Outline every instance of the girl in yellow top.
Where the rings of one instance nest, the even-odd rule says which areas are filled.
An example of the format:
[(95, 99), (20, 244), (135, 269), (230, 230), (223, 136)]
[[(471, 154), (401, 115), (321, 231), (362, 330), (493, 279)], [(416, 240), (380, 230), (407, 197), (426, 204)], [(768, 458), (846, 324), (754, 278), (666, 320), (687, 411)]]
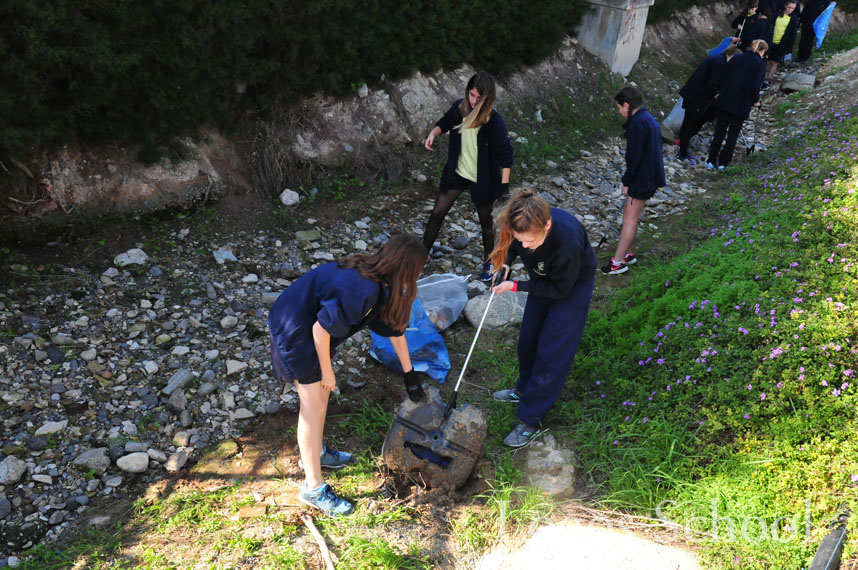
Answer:
[(456, 101), (430, 132), (425, 142), (425, 148), (431, 151), (436, 137), (445, 132), (450, 132), (448, 158), (439, 185), (440, 193), (425, 228), (423, 243), (428, 251), (433, 246), (440, 230), (440, 226), (452, 205), (463, 191), (469, 190), (476, 209), (481, 227), (485, 262), (482, 267), (481, 278), (485, 281), (490, 279), (488, 258), (494, 247), (494, 235), (492, 213), (493, 202), (508, 196), (509, 177), (513, 160), (513, 150), (504, 120), (494, 108), (496, 97), (496, 86), (494, 78), (487, 72), (477, 72), (467, 83), (465, 97)]
[(797, 32), (799, 19), (796, 10), (797, 2), (794, 0), (788, 0), (784, 5), (783, 9), (774, 21), (773, 30), (772, 45), (769, 54), (768, 69), (766, 81), (771, 81), (778, 66), (778, 63), (784, 61), (784, 57), (792, 52)]

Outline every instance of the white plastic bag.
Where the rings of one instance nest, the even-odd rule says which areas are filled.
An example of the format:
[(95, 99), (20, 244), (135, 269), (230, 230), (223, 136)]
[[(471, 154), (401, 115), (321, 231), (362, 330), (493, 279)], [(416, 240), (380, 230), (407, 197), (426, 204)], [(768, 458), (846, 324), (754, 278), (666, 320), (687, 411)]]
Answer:
[(674, 134), (678, 135), (684, 119), (685, 110), (682, 106), (683, 98), (680, 96), (678, 101), (663, 122), (663, 126), (671, 130)]
[(428, 316), (439, 331), (444, 330), (459, 318), (468, 300), (467, 293), (467, 277), (459, 276), (451, 273), (431, 275), (417, 281), (418, 295)]

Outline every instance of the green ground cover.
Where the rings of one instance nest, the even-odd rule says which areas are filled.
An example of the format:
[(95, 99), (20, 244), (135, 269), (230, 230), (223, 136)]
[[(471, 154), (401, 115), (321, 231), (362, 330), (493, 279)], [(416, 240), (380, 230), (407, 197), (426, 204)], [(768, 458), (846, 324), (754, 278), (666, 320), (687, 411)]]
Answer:
[(833, 518), (858, 504), (858, 432), (855, 379), (858, 369), (858, 165), (858, 121), (854, 108), (823, 114), (764, 155), (755, 155), (723, 180), (733, 189), (720, 207), (721, 221), (710, 230), (708, 239), (684, 255), (641, 271), (602, 311), (592, 314), (574, 373), (586, 403), (568, 408), (568, 426), (586, 470), (601, 484), (598, 500), (603, 506), (643, 513), (676, 524), (677, 532), (700, 544), (708, 568), (794, 568), (806, 566)]

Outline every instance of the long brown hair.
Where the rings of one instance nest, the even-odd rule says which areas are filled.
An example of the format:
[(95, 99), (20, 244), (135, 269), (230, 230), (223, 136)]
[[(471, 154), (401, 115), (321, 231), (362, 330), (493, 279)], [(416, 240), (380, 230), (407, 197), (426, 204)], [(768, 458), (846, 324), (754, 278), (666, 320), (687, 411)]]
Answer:
[(364, 277), (384, 283), (388, 287), (389, 297), (381, 312), (381, 319), (394, 329), (403, 330), (408, 326), (412, 304), (417, 294), (416, 281), (424, 266), (427, 258), (427, 252), (421, 241), (414, 236), (403, 234), (393, 235), (375, 254), (352, 254), (337, 264), (342, 268), (353, 268)]
[(509, 200), (500, 213), (497, 220), (498, 236), (495, 247), (490, 255), (490, 261), (494, 267), (499, 269), (505, 263), (509, 248), (514, 239), (514, 233), (523, 233), (543, 231), (550, 218), (550, 206), (546, 200), (538, 195), (531, 189), (524, 189)]
[[(494, 78), (489, 72), (478, 72), (470, 78), (467, 84), (464, 99), (460, 105), (460, 109), (463, 119), (462, 123), (456, 127), (461, 131), (465, 129), (478, 127), (487, 123), (491, 116), (496, 99), (496, 83)], [(469, 94), (472, 89), (476, 89), (480, 94), (480, 99), (475, 107), (471, 107), (470, 102)]]

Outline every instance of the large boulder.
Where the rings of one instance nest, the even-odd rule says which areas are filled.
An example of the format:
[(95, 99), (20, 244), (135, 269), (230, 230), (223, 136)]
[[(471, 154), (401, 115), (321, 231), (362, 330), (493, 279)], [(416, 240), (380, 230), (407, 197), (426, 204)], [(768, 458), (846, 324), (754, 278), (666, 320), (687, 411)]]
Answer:
[(785, 77), (780, 89), (785, 93), (789, 93), (803, 91), (813, 89), (817, 78), (811, 74), (807, 74), (794, 72), (789, 74)]
[[(528, 293), (522, 292), (509, 292), (494, 296), (483, 326), (488, 329), (497, 329), (508, 325), (521, 323)], [(477, 327), (485, 311), (490, 298), (492, 294), (485, 294), (469, 300), (465, 306), (464, 313), (469, 323)]]

